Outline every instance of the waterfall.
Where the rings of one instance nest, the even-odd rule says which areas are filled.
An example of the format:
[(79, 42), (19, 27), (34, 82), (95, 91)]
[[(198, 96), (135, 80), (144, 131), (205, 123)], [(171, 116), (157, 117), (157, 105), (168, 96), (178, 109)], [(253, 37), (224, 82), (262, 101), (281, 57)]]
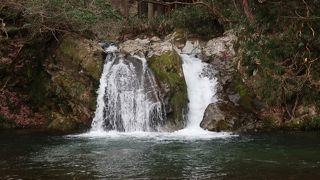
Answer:
[(217, 101), (216, 95), (216, 89), (217, 81), (214, 77), (214, 72), (213, 68), (210, 68), (208, 64), (201, 61), (201, 59), (197, 58), (192, 54), (180, 54), (183, 62), (183, 70), (187, 86), (188, 96), (189, 101), (188, 108), (189, 110), (187, 116), (188, 121), (185, 130), (200, 131), (204, 131), (200, 126), (201, 121), (202, 121), (205, 110), (208, 105)]
[(205, 110), (209, 104), (217, 101), (216, 92), (217, 79), (214, 76), (214, 68), (200, 59), (196, 57), (197, 52), (192, 51), (188, 53), (183, 50), (179, 54), (182, 60), (182, 66), (187, 88), (189, 103), (188, 102), (187, 124), (185, 128), (171, 133), (162, 131), (165, 124), (165, 109), (160, 88), (156, 82), (153, 72), (148, 68), (146, 60), (144, 56), (136, 56), (126, 55), (121, 54), (116, 46), (108, 46), (105, 50), (107, 53), (98, 91), (97, 106), (92, 124), (91, 131), (78, 136), (91, 137), (101, 137), (124, 138), (131, 137), (159, 139), (159, 140), (168, 139), (184, 139), (188, 140), (197, 139), (223, 138), (233, 136), (229, 133), (210, 132), (202, 129), (200, 126)]
[(123, 132), (146, 131), (157, 131), (164, 119), (164, 115), (165, 115), (162, 101), (161, 101), (159, 88), (156, 82), (153, 74), (146, 64), (146, 60), (144, 57), (134, 56), (125, 56), (118, 52), (116, 46), (111, 46), (106, 49), (106, 58), (100, 82), (100, 86), (98, 90), (97, 105), (95, 116), (92, 123), (92, 127), (91, 131), (107, 131), (114, 130)]

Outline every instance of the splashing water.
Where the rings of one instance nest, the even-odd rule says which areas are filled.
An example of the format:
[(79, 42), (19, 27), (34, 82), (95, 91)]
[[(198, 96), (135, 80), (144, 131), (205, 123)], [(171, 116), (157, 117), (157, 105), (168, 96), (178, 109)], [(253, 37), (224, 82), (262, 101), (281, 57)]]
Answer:
[(209, 64), (204, 63), (199, 59), (190, 55), (184, 54), (180, 54), (183, 61), (183, 70), (187, 86), (188, 96), (189, 102), (188, 106), (189, 108), (188, 117), (188, 121), (186, 129), (201, 130), (200, 125), (206, 108), (209, 104), (217, 101), (215, 94), (216, 94), (216, 88), (217, 82), (216, 78), (209, 76), (214, 72), (205, 72), (205, 70), (209, 71), (213, 69), (207, 67)]
[(186, 128), (175, 132), (174, 133), (179, 136), (186, 136), (192, 139), (194, 138), (203, 139), (230, 137), (231, 135), (230, 133), (220, 132), (212, 132), (202, 129), (200, 126), (205, 110), (209, 104), (217, 102), (216, 94), (216, 90), (217, 80), (213, 75), (214, 74), (213, 69), (207, 64), (201, 61), (201, 59), (195, 57), (194, 54), (180, 54), (183, 64), (182, 66), (187, 86), (188, 97), (189, 101), (188, 105), (187, 124)]
[(111, 46), (106, 49), (107, 56), (100, 82), (100, 86), (98, 90), (97, 107), (92, 124), (92, 132), (100, 132), (114, 130), (123, 132), (146, 131), (158, 131), (158, 127), (163, 121), (164, 117), (164, 113), (160, 96), (159, 88), (151, 71), (146, 64), (146, 58), (135, 56), (124, 57), (120, 55), (115, 47)]

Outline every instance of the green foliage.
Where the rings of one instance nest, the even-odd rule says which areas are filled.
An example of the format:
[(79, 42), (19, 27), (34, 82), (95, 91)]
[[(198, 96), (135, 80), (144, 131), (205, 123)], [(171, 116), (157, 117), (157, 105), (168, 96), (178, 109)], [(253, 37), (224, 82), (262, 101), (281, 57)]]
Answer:
[(201, 6), (189, 5), (191, 6), (186, 6), (176, 10), (174, 12), (172, 15), (172, 23), (174, 27), (181, 29), (183, 29), (192, 34), (196, 34), (201, 36), (204, 37), (209, 37), (221, 35), (223, 32), (223, 27), (214, 16), (211, 15), (209, 11), (202, 6)]
[(313, 118), (307, 119), (303, 121), (302, 128), (302, 129), (307, 131), (314, 130), (320, 130), (320, 117), (315, 117)]
[(170, 33), (173, 31), (173, 27), (170, 21), (170, 18), (166, 16), (157, 16), (151, 19), (147, 19), (146, 17), (136, 17), (138, 16), (129, 17), (128, 20), (124, 26), (121, 31), (121, 34), (125, 35), (138, 36), (142, 34), (146, 35), (150, 35), (154, 36), (155, 35), (161, 37)]
[(0, 129), (9, 129), (14, 128), (16, 127), (16, 123), (15, 125), (14, 121), (10, 121), (6, 119), (3, 115), (0, 114)]
[(93, 29), (103, 25), (104, 23), (113, 21), (117, 21), (123, 19), (119, 12), (112, 8), (108, 0), (96, 0), (88, 1), (70, 0), (66, 1), (62, 0), (33, 0), (19, 1), (11, 0), (0, 5), (0, 9), (14, 9), (14, 13), (9, 12), (4, 15), (0, 14), (0, 18), (3, 17), (5, 21), (13, 17), (17, 18), (16, 14), (21, 15), (24, 20), (30, 25), (29, 30), (35, 34), (39, 33), (48, 32), (65, 32), (69, 31), (74, 32), (81, 33), (85, 34)]
[(320, 32), (320, 27), (317, 20), (320, 14), (319, 5), (318, 1), (309, 1), (305, 3), (302, 1), (279, 1), (277, 4), (267, 1), (264, 3), (250, 3), (255, 18), (254, 23), (250, 24), (242, 21), (240, 26), (246, 27), (239, 35), (239, 47), (242, 57), (242, 64), (245, 68), (246, 73), (252, 80), (252, 86), (256, 93), (271, 105), (276, 105), (293, 104), (297, 98), (300, 103), (317, 103), (319, 106), (319, 97), (320, 88), (318, 83), (320, 79), (319, 72), (320, 64), (319, 60), (320, 54), (319, 48), (320, 39), (317, 33)]
[(94, 12), (91, 11), (86, 9), (77, 9), (70, 11), (71, 18), (72, 16), (75, 20), (76, 21), (80, 22), (87, 23), (91, 24), (96, 23), (97, 19), (96, 13), (95, 15)]

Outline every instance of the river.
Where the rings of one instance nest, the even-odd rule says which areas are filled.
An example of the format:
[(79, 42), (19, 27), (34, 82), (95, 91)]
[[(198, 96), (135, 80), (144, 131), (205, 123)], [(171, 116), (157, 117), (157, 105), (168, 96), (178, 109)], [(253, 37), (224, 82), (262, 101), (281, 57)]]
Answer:
[(205, 139), (189, 138), (183, 138), (183, 136), (169, 136), (146, 134), (115, 134), (108, 136), (58, 135), (41, 133), (31, 133), (27, 131), (0, 132), (0, 179), (126, 179), (130, 178), (153, 179), (316, 179), (320, 177), (320, 133), (280, 133), (249, 135), (229, 136)]

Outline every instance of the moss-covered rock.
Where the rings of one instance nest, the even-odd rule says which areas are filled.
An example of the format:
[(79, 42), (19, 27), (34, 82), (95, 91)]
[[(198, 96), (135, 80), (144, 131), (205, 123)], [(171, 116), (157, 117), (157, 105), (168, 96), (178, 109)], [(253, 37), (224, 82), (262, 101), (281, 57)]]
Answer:
[(53, 112), (51, 115), (53, 120), (52, 120), (48, 126), (49, 129), (57, 130), (62, 131), (72, 131), (76, 129), (77, 127), (77, 123), (73, 118), (59, 113)]
[(234, 75), (234, 76), (230, 84), (229, 91), (230, 91), (237, 94), (239, 97), (238, 101), (235, 103), (239, 104), (243, 108), (249, 111), (255, 111), (256, 107), (255, 109), (254, 101), (255, 95), (250, 90), (237, 75)]
[(215, 103), (217, 104), (209, 104), (209, 105), (206, 109), (204, 115), (203, 120), (200, 125), (202, 128), (207, 130), (214, 131), (231, 131), (233, 128), (234, 120), (235, 120), (233, 116), (229, 114), (231, 114), (231, 112), (225, 112), (221, 110), (219, 106), (224, 105), (220, 103)]
[(206, 109), (204, 115), (203, 120), (200, 125), (203, 128), (212, 131), (233, 131), (244, 132), (251, 131), (260, 130), (262, 126), (261, 121), (251, 112), (244, 109), (240, 106), (237, 107), (230, 103), (219, 101), (220, 102), (210, 104)]
[(101, 57), (102, 53), (101, 49), (96, 42), (85, 39), (81, 37), (79, 37), (68, 35), (70, 36), (64, 36), (62, 40), (56, 53), (57, 56), (66, 60), (67, 60), (68, 57), (75, 65), (80, 65), (83, 70), (83, 71), (96, 80), (99, 80), (102, 72), (103, 61), (101, 61)]
[(90, 95), (90, 88), (87, 87), (85, 83), (79, 79), (74, 78), (76, 77), (68, 76), (68, 74), (60, 73), (53, 77), (53, 82), (57, 84), (59, 86), (56, 86), (56, 92), (58, 96), (62, 94), (60, 90), (64, 90), (65, 93), (72, 98), (80, 102), (88, 103), (90, 102), (90, 98), (92, 98)]
[(165, 107), (166, 105), (167, 121), (166, 128), (173, 130), (180, 129), (184, 127), (184, 114), (187, 108), (187, 101), (188, 103), (187, 94), (187, 89), (182, 69), (182, 62), (179, 55), (175, 51), (170, 51), (164, 52), (160, 55), (155, 55), (148, 59), (148, 65), (153, 71), (162, 89), (164, 95)]
[(48, 126), (48, 128), (58, 130), (66, 131), (78, 129), (81, 127), (90, 127), (92, 117), (95, 109), (96, 95), (96, 91), (100, 77), (102, 72), (103, 60), (102, 52), (101, 48), (97, 46), (97, 42), (92, 41), (79, 37), (69, 35), (63, 37), (60, 43), (53, 54), (48, 60), (47, 69), (51, 76), (51, 91), (55, 98), (55, 109), (50, 114), (51, 121)]

